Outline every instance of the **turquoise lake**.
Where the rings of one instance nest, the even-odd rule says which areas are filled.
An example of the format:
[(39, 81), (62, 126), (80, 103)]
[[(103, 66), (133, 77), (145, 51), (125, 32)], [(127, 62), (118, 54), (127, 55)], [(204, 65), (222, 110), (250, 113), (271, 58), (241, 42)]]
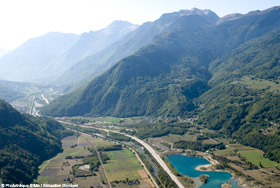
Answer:
[(209, 161), (204, 158), (200, 157), (193, 157), (181, 155), (172, 155), (167, 157), (170, 162), (177, 171), (187, 176), (194, 178), (198, 177), (203, 174), (208, 175), (209, 175), (208, 182), (200, 187), (201, 188), (217, 188), (221, 187), (222, 184), (226, 182), (230, 182), (232, 184), (232, 188), (241, 188), (243, 187), (238, 185), (238, 181), (236, 179), (232, 179), (232, 174), (227, 172), (214, 172), (198, 171), (194, 169), (198, 166), (201, 165), (211, 164)]

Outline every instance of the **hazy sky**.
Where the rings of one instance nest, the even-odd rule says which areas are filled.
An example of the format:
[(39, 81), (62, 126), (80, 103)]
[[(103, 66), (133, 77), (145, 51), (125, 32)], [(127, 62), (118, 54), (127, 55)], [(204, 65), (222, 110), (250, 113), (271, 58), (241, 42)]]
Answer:
[(177, 11), (181, 9), (190, 9), (194, 7), (202, 9), (209, 9), (215, 12), (221, 17), (230, 13), (246, 13), (253, 10), (263, 10), (270, 7), (280, 5), (280, 0), (0, 0), (0, 48), (4, 48), (13, 49), (30, 38), (39, 36), (51, 31), (55, 31), (79, 34), (83, 32), (87, 32), (91, 30), (97, 30), (105, 27), (115, 20), (126, 20), (133, 23), (138, 24), (148, 21), (154, 21), (164, 13)]

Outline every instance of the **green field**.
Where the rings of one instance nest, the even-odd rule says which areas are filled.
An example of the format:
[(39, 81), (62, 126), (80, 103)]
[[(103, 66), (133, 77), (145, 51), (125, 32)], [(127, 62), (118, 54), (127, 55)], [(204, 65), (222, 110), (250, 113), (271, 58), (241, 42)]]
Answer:
[(159, 137), (159, 139), (165, 142), (172, 143), (173, 143), (180, 140), (189, 141), (196, 141), (196, 137), (198, 136), (194, 135), (187, 134), (180, 136), (181, 135), (170, 134), (169, 135), (161, 137)]
[[(103, 179), (100, 174), (100, 172), (95, 172), (97, 176), (79, 177), (74, 177), (72, 173), (72, 165), (83, 164), (83, 159), (65, 159), (66, 156), (70, 156), (81, 155), (87, 156), (91, 154), (87, 149), (87, 147), (91, 147), (88, 141), (93, 144), (98, 148), (114, 144), (104, 140), (100, 138), (96, 138), (89, 135), (80, 135), (79, 139), (75, 136), (68, 137), (62, 140), (63, 146), (64, 151), (56, 156), (45, 162), (40, 166), (41, 173), (35, 181), (35, 182), (40, 183), (49, 183), (53, 184), (56, 183), (60, 184), (69, 182), (64, 180), (68, 177), (72, 178), (74, 184), (79, 184), (79, 187), (87, 188), (94, 187), (103, 187), (102, 180)], [(131, 180), (139, 179), (141, 185), (133, 185), (133, 186), (123, 183), (116, 184), (114, 185), (121, 188), (136, 187), (141, 187), (145, 188), (152, 187), (149, 182), (148, 177), (135, 156), (130, 150), (124, 148), (124, 150), (105, 152), (110, 158), (110, 160), (104, 165), (106, 173), (108, 177), (109, 181), (120, 180), (125, 180), (128, 178)], [(142, 177), (144, 173), (147, 177)], [(78, 146), (73, 147), (76, 143)], [(142, 173), (137, 171), (142, 170)]]
[(250, 162), (255, 165), (260, 167), (260, 163), (264, 168), (273, 168), (277, 166), (279, 166), (280, 168), (280, 165), (275, 162), (270, 160), (270, 159), (263, 157), (263, 152), (254, 148), (247, 146), (246, 146), (239, 144), (230, 144), (226, 149), (222, 150), (218, 150), (214, 152), (215, 155), (219, 155), (226, 156), (236, 153), (236, 151), (249, 162)]
[(107, 116), (109, 117), (100, 117), (96, 120), (99, 121), (103, 121), (109, 123), (119, 123), (125, 121), (131, 121), (131, 119), (129, 118), (119, 118), (113, 117)]
[(104, 164), (104, 167), (108, 177), (109, 181), (120, 180), (125, 180), (126, 178), (133, 179), (141, 179), (141, 177), (137, 171), (142, 169), (142, 168), (139, 162), (131, 151), (127, 149), (123, 149), (125, 150), (113, 151), (108, 152), (110, 159), (107, 163), (108, 164)]
[(236, 84), (243, 84), (247, 86), (249, 88), (262, 90), (260, 89), (267, 89), (268, 87), (272, 90), (280, 90), (280, 84), (276, 84), (275, 82), (269, 80), (259, 79), (251, 79), (251, 77), (245, 76), (243, 77), (242, 77), (240, 81), (235, 81), (231, 83)]
[(94, 145), (97, 149), (102, 148), (104, 147), (113, 145), (113, 143), (106, 141), (101, 138), (94, 138), (94, 142), (93, 143)]
[(134, 118), (120, 118), (108, 116), (104, 117), (88, 117), (78, 116), (74, 116), (76, 117), (66, 118), (69, 120), (86, 120), (90, 122), (102, 122), (104, 124), (119, 123), (124, 122), (129, 123), (133, 123), (133, 121), (139, 121), (139, 118), (138, 117)]
[(225, 155), (229, 155), (235, 151), (230, 147), (227, 148), (222, 150), (218, 150), (214, 151), (215, 156), (216, 155), (220, 155), (224, 156)]
[(255, 150), (244, 150), (239, 152), (242, 156), (246, 158), (246, 160), (252, 163), (257, 166), (260, 166), (260, 164), (265, 168), (272, 168), (278, 166), (280, 167), (280, 165), (275, 162), (268, 159), (269, 158), (264, 158), (262, 154), (259, 151)]

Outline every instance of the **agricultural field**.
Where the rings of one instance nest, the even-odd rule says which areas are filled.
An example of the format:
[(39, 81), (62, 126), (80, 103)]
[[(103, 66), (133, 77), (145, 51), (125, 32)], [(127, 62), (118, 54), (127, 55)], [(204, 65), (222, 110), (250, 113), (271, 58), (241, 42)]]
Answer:
[[(94, 145), (97, 149), (112, 145), (113, 143), (105, 141), (101, 138), (97, 138), (84, 134), (67, 137), (62, 140), (64, 151), (51, 159), (43, 163), (39, 168), (40, 168), (39, 172), (40, 174), (34, 182), (41, 184), (41, 183), (58, 184), (78, 184), (79, 187), (88, 188), (92, 186), (97, 187), (106, 187), (104, 183), (104, 178), (100, 170), (91, 174), (87, 169), (75, 167), (79, 174), (85, 174), (87, 177), (75, 177), (73, 174), (73, 166), (83, 164), (83, 158), (78, 158), (82, 156), (86, 157), (92, 154), (86, 149), (91, 146), (88, 142)], [(132, 187), (149, 188), (154, 186), (144, 169), (143, 169), (135, 155), (128, 149), (123, 150), (103, 152), (111, 158), (104, 165), (105, 171), (110, 182), (117, 181), (113, 183), (114, 187), (125, 188)], [(73, 159), (69, 159), (70, 156)]]
[(204, 144), (217, 144), (218, 142), (213, 139), (206, 139), (201, 142)]
[(232, 144), (227, 146), (227, 148), (223, 150), (219, 150), (214, 152), (216, 156), (217, 155), (227, 156), (231, 155), (231, 156), (240, 154), (240, 156), (244, 157), (246, 161), (250, 162), (256, 166), (266, 168), (271, 168), (280, 167), (280, 165), (275, 162), (270, 160), (270, 159), (263, 157), (263, 152), (260, 150), (247, 146), (246, 146), (239, 144)]
[(87, 123), (91, 124), (91, 123), (99, 125), (108, 125), (119, 124), (117, 125), (126, 124), (133, 124), (141, 121), (143, 119), (140, 117), (125, 118), (109, 117), (111, 116), (103, 117), (88, 117), (76, 116), (74, 117), (66, 117), (62, 120), (66, 120), (75, 123), (87, 124)]
[(253, 149), (249, 150), (245, 150), (241, 151), (238, 152), (242, 155), (241, 156), (245, 157), (246, 160), (250, 162), (259, 167), (268, 168), (272, 168), (278, 166), (280, 169), (280, 165), (275, 162), (270, 160), (270, 159), (263, 157), (263, 153), (260, 152), (260, 151)]
[(95, 121), (99, 121), (107, 123), (117, 123), (128, 122), (132, 122), (132, 119), (130, 118), (121, 118), (113, 117), (107, 116), (109, 117), (99, 117), (94, 119)]
[[(183, 135), (170, 134), (165, 136), (153, 138), (149, 138), (149, 143), (154, 144), (152, 143), (158, 142), (158, 144), (160, 144), (164, 143), (164, 145), (169, 144), (173, 145), (174, 142), (181, 141), (197, 141), (198, 136), (205, 136), (205, 135), (209, 134), (213, 134), (216, 132), (205, 128), (199, 129), (196, 128), (198, 127), (190, 127), (192, 128), (188, 128), (186, 133)], [(201, 140), (203, 144), (216, 144), (219, 142), (221, 142), (225, 140), (222, 138), (216, 138), (214, 139), (205, 137), (207, 138), (202, 140)], [(157, 149), (156, 146), (155, 148)]]
[[(104, 166), (106, 172), (109, 180), (111, 182), (119, 182), (117, 183), (112, 183), (117, 187), (154, 187), (152, 183), (147, 174), (137, 159), (133, 152), (128, 149), (124, 149), (122, 150), (121, 150), (106, 152), (108, 155), (110, 159)], [(139, 180), (140, 184), (130, 185), (126, 183), (121, 183), (124, 181), (129, 181), (129, 180), (133, 181), (134, 180)]]
[(83, 159), (80, 158), (76, 159), (65, 159), (65, 157), (70, 156), (74, 158), (78, 156), (87, 156), (91, 154), (87, 149), (89, 145), (86, 139), (87, 139), (91, 142), (95, 141), (89, 137), (86, 138), (82, 136), (77, 137), (75, 136), (65, 137), (62, 141), (64, 151), (53, 158), (49, 160), (44, 162), (39, 168), (40, 168), (39, 172), (40, 174), (35, 182), (39, 183), (60, 184), (67, 184), (71, 183), (73, 184), (77, 184), (81, 187), (89, 188), (91, 186), (99, 186), (104, 187), (99, 172), (96, 172), (94, 176), (80, 177), (78, 178), (73, 176), (73, 171), (72, 166), (76, 165), (83, 164)]
[(142, 169), (141, 165), (140, 164), (133, 153), (129, 150), (127, 149), (123, 149), (125, 150), (112, 151), (108, 152), (110, 160), (106, 162), (108, 163), (103, 165), (107, 173), (108, 177), (110, 181), (119, 180), (123, 180), (127, 178), (132, 179), (139, 179), (141, 178), (139, 174), (137, 171)]
[(98, 149), (100, 148), (104, 148), (103, 147), (114, 145), (112, 144), (114, 143), (106, 141), (101, 138), (95, 138), (97, 137), (93, 138), (94, 143), (93, 141), (94, 146)]
[[(280, 165), (268, 159), (263, 157), (263, 152), (257, 149), (239, 144), (229, 144), (231, 145), (227, 145), (227, 148), (223, 150), (218, 150), (213, 152), (217, 156), (222, 156), (232, 161), (232, 162), (228, 163), (231, 167), (237, 170), (245, 175), (249, 180), (249, 183), (251, 178), (255, 179), (256, 182), (260, 181), (261, 182), (265, 185), (273, 187), (279, 187), (280, 185), (280, 177), (278, 177), (279, 171), (279, 170), (275, 167)], [(249, 166), (247, 162), (251, 163), (257, 167), (256, 169), (254, 168), (249, 168)]]
[(233, 148), (229, 147), (225, 148), (227, 149), (222, 150), (218, 150), (213, 153), (216, 155), (220, 155), (225, 156), (233, 154), (234, 152)]
[(171, 134), (161, 137), (156, 138), (152, 138), (150, 139), (159, 140), (163, 142), (166, 142), (172, 144), (177, 141), (181, 140), (190, 141), (196, 141), (196, 137), (197, 137), (196, 135), (192, 135), (187, 133), (188, 134), (181, 135), (183, 136), (179, 135)]

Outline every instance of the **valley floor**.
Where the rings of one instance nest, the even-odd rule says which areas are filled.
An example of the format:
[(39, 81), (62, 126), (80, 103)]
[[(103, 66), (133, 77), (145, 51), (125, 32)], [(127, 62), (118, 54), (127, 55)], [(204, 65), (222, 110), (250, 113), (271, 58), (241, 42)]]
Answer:
[[(85, 118), (79, 117), (77, 118), (67, 118), (61, 119), (65, 126), (80, 131), (88, 133), (88, 134), (79, 134), (63, 139), (63, 147), (64, 151), (53, 158), (43, 163), (40, 168), (40, 175), (36, 181), (39, 183), (68, 183), (77, 184), (81, 187), (160, 187), (164, 187), (163, 183), (158, 174), (159, 167), (149, 153), (148, 155), (143, 147), (134, 142), (115, 139), (107, 136), (110, 134), (104, 131), (99, 133), (89, 133), (88, 130), (112, 130), (119, 133), (123, 132), (124, 128), (128, 131), (138, 131), (131, 124), (140, 122), (148, 118), (114, 118), (110, 117), (102, 118)], [(280, 187), (280, 177), (279, 164), (263, 157), (263, 152), (254, 148), (235, 143), (230, 138), (218, 137), (213, 138), (205, 136), (201, 143), (210, 144), (225, 143), (226, 149), (211, 149), (206, 152), (202, 152), (186, 149), (174, 148), (174, 144), (179, 141), (192, 141), (196, 142), (198, 138), (204, 135), (214, 134), (214, 131), (192, 124), (193, 126), (188, 127), (186, 133), (182, 135), (170, 134), (162, 136), (144, 139), (144, 141), (154, 149), (156, 153), (164, 159), (167, 155), (177, 154), (194, 155), (202, 156), (213, 163), (210, 165), (197, 167), (198, 170), (219, 171), (228, 171), (232, 173), (234, 177), (239, 179), (239, 183), (246, 187)], [(82, 156), (86, 157), (91, 154), (87, 149), (92, 144), (99, 150), (117, 144), (121, 144), (126, 147), (121, 150), (113, 151), (103, 151), (103, 153), (108, 156), (109, 160), (105, 162), (104, 167), (106, 175), (111, 185), (106, 184), (105, 178), (100, 169), (93, 173), (96, 175), (87, 175), (84, 177), (75, 177), (73, 174), (73, 166), (77, 165), (81, 166), (84, 164), (82, 159), (66, 159), (67, 156), (77, 157)], [(169, 168), (176, 174), (178, 179), (183, 183), (184, 187), (194, 187), (194, 181), (187, 177), (179, 175), (167, 160), (165, 160)], [(141, 159), (145, 161), (143, 164), (139, 162), (134, 153), (139, 153)], [(143, 168), (144, 163), (148, 168), (151, 174), (150, 176)], [(223, 187), (230, 186), (226, 183)], [(91, 137), (89, 134), (96, 135)], [(152, 180), (157, 181), (154, 184)]]
[[(98, 171), (91, 173), (87, 166), (84, 163), (83, 159), (91, 155), (88, 149), (93, 144), (99, 152), (102, 148), (116, 144), (115, 143), (107, 141), (101, 138), (94, 137), (86, 134), (78, 134), (78, 135), (65, 138), (62, 140), (63, 144), (63, 149), (64, 151), (53, 158), (43, 163), (40, 167), (40, 174), (35, 183), (42, 184), (64, 184), (77, 185), (82, 188), (103, 187), (118, 187), (123, 188), (128, 187), (151, 188), (155, 187), (154, 185), (136, 157), (130, 149), (124, 149), (113, 151), (101, 152), (109, 157), (109, 159), (104, 165), (105, 175), (109, 179), (110, 185), (107, 184), (100, 166)], [(74, 166), (79, 166), (78, 171)]]
[[(235, 178), (239, 178), (242, 185), (248, 187), (257, 187), (270, 186), (275, 188), (280, 186), (279, 168), (279, 164), (263, 157), (263, 152), (254, 148), (235, 143), (231, 139), (223, 137), (217, 137), (215, 138), (207, 137), (202, 140), (202, 143), (211, 144), (224, 143), (227, 148), (220, 150), (215, 149), (205, 152), (201, 152), (190, 150), (184, 150), (173, 147), (175, 143), (181, 140), (192, 141), (197, 141), (198, 137), (205, 135), (210, 135), (215, 133), (215, 131), (199, 127), (193, 123), (193, 126), (188, 127), (185, 134), (182, 135), (170, 134), (158, 137), (144, 139), (159, 155), (164, 156), (177, 153), (184, 153), (188, 155), (200, 155), (211, 161), (216, 162), (206, 168), (209, 170), (224, 170), (233, 173)], [(131, 118), (127, 119), (128, 123), (127, 125), (126, 119), (122, 119), (114, 118), (103, 118), (102, 121), (97, 122), (95, 118), (94, 123), (89, 120), (83, 127), (97, 127), (107, 129), (112, 129), (118, 131), (122, 130), (128, 126), (127, 130), (138, 130), (131, 125), (131, 121), (137, 121), (137, 117), (136, 119)], [(147, 121), (153, 121), (149, 117)], [(203, 167), (202, 170), (206, 170)]]

